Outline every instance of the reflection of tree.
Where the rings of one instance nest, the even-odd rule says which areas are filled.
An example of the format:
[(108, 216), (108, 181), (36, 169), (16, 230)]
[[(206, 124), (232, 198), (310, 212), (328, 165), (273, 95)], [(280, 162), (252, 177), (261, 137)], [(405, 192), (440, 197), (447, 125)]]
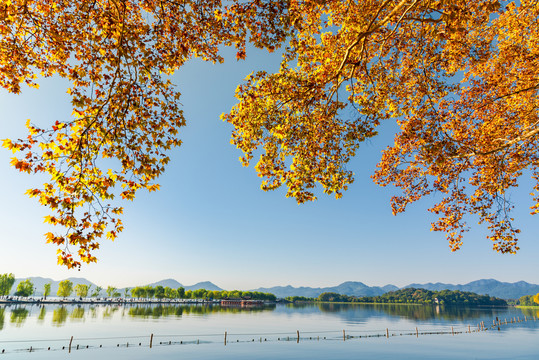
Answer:
[(29, 313), (29, 312), (26, 308), (20, 307), (21, 308), (16, 308), (11, 310), (11, 323), (14, 323), (18, 327), (22, 326), (26, 319)]
[(192, 314), (193, 315), (205, 315), (215, 313), (220, 313), (224, 312), (229, 313), (252, 312), (274, 310), (276, 305), (270, 305), (250, 308), (232, 307), (224, 307), (213, 305), (148, 305), (146, 306), (140, 305), (129, 307), (128, 314), (133, 317), (140, 317), (147, 318), (151, 317), (156, 318), (172, 316), (179, 316)]
[(45, 306), (41, 306), (39, 315), (38, 316), (38, 322), (40, 322), (40, 323), (44, 321), (46, 314), (46, 310)]
[(522, 312), (523, 316), (525, 316), (529, 318), (534, 318), (532, 317), (539, 318), (539, 309), (537, 308), (520, 308), (520, 309)]
[(0, 307), (0, 330), (2, 330), (4, 325), (5, 318), (4, 316), (4, 312), (5, 310), (3, 306), (1, 309)]
[(103, 318), (111, 318), (114, 313), (120, 309), (116, 306), (107, 306), (104, 311), (103, 314)]
[(61, 326), (65, 323), (68, 316), (68, 310), (63, 306), (60, 307), (55, 309), (54, 308), (52, 321), (53, 325), (57, 326)]
[(85, 311), (84, 307), (78, 306), (74, 308), (70, 316), (71, 320), (78, 321), (80, 321), (84, 319)]
[(391, 316), (400, 317), (412, 320), (424, 320), (435, 319), (456, 321), (460, 321), (485, 317), (495, 317), (500, 308), (474, 308), (443, 306), (421, 305), (376, 304), (343, 304), (321, 303), (318, 306), (321, 312), (338, 312), (346, 318), (358, 318), (353, 312), (361, 312), (363, 320), (369, 317), (375, 316), (380, 313), (384, 313)]
[(92, 318), (97, 318), (97, 309), (93, 306), (89, 308), (90, 313)]

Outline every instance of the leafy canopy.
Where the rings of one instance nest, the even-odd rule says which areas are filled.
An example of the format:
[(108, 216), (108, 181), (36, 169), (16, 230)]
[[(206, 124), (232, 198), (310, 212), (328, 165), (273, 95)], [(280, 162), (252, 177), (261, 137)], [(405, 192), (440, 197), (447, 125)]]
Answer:
[(539, 70), (539, 4), (534, 0), (513, 3), (490, 0), (378, 0), (344, 1), (299, 0), (230, 0), (224, 5), (218, 0), (186, 0), (181, 2), (146, 0), (97, 0), (90, 2), (59, 1), (3, 0), (0, 12), (0, 85), (12, 93), (20, 93), (22, 84), (38, 86), (37, 77), (57, 75), (70, 81), (73, 116), (44, 129), (28, 123), (29, 137), (16, 141), (4, 139), (4, 146), (20, 154), (11, 164), (22, 172), (49, 174), (50, 182), (26, 192), (52, 211), (45, 221), (66, 230), (61, 234), (46, 233), (47, 242), (58, 245), (58, 263), (71, 267), (97, 261), (93, 253), (103, 235), (113, 240), (123, 230), (120, 207), (112, 204), (115, 197), (132, 200), (139, 189), (158, 190), (157, 177), (162, 174), (169, 159), (166, 151), (181, 144), (178, 133), (185, 122), (179, 103), (180, 93), (167, 78), (193, 56), (215, 62), (224, 61), (218, 52), (222, 45), (236, 46), (238, 59), (245, 58), (246, 43), (271, 51), (286, 44), (279, 72), (251, 74), (237, 90), (238, 104), (222, 118), (235, 126), (231, 142), (244, 152), (242, 163), (249, 165), (257, 151), (262, 152), (255, 166), (265, 191), (284, 186), (299, 203), (316, 199), (314, 188), (320, 185), (325, 193), (340, 197), (355, 178), (346, 166), (364, 140), (376, 136), (379, 123), (395, 119), (400, 128), (392, 145), (385, 150), (373, 179), (382, 186), (393, 185), (403, 191), (391, 203), (394, 214), (401, 212), (411, 203), (433, 193), (441, 194), (442, 200), (429, 210), (440, 216), (431, 229), (446, 232), (451, 250), (460, 249), (467, 226), (464, 214), (476, 214), (489, 228), (494, 250), (505, 253), (517, 252), (517, 229), (513, 227), (507, 193), (526, 170), (535, 179), (532, 214), (539, 212), (539, 178), (537, 153)]
[(33, 283), (30, 279), (26, 279), (26, 280), (20, 282), (17, 286), (17, 288), (15, 294), (16, 296), (27, 297), (28, 297), (33, 294), (35, 289)]
[(15, 281), (15, 277), (13, 273), (6, 273), (0, 275), (0, 296), (6, 296), (10, 294), (11, 290), (12, 287)]
[(73, 285), (72, 281), (66, 279), (66, 280), (61, 281), (58, 286), (57, 296), (65, 298), (70, 296), (73, 291)]

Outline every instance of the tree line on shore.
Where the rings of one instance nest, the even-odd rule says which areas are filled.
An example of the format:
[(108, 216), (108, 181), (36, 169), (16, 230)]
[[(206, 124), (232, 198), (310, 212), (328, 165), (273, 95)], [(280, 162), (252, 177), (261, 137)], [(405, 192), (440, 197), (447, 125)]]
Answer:
[[(326, 292), (321, 294), (316, 298), (310, 298), (297, 296), (291, 297), (287, 297), (286, 300), (293, 302), (309, 301), (328, 302), (373, 303), (417, 304), (434, 304), (457, 305), (477, 305), (500, 306), (508, 306), (507, 301), (499, 298), (474, 293), (455, 290), (432, 291), (424, 289), (408, 288), (389, 292), (382, 295), (361, 297), (344, 295), (332, 292)], [(539, 305), (539, 294), (535, 295), (531, 295), (520, 298), (517, 305)]]
[(518, 301), (519, 305), (524, 306), (539, 306), (539, 293), (535, 295), (526, 295), (519, 298)]
[[(217, 299), (238, 298), (271, 301), (275, 301), (277, 297), (273, 294), (254, 291), (246, 291), (234, 290), (230, 291), (222, 290), (221, 291), (201, 289), (193, 290), (186, 290), (182, 286), (176, 289), (159, 285), (154, 287), (150, 286), (138, 286), (131, 288), (125, 288), (122, 293), (115, 287), (109, 286), (105, 289), (99, 286), (93, 287), (92, 285), (82, 284), (77, 284), (74, 286), (72, 281), (68, 280), (64, 280), (59, 283), (59, 287), (56, 296), (66, 298), (72, 296), (73, 292), (78, 298), (99, 298), (104, 290), (108, 298), (118, 298), (159, 299)], [(14, 296), (27, 297), (35, 294), (36, 289), (31, 279), (27, 279), (20, 282), (17, 286)], [(10, 293), (16, 277), (12, 274), (2, 274), (0, 277), (0, 296), (8, 296)], [(51, 283), (46, 283), (43, 288), (43, 295), (45, 299), (51, 295)]]

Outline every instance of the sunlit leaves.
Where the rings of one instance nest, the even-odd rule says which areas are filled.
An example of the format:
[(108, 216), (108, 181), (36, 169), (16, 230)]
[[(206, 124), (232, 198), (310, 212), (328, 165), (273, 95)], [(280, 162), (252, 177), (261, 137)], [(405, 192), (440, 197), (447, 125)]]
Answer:
[[(429, 210), (440, 217), (432, 225), (432, 230), (445, 232), (451, 249), (456, 250), (462, 246), (463, 233), (468, 230), (464, 215), (476, 214), (489, 228), (494, 250), (505, 253), (518, 251), (517, 238), (519, 230), (513, 227), (508, 191), (517, 185), (517, 179), (527, 170), (538, 180), (537, 135), (539, 131), (539, 57), (539, 4), (531, 0), (512, 3), (489, 0), (477, 1), (366, 1), (291, 1), (288, 10), (291, 25), (289, 43), (279, 72), (275, 74), (259, 73), (250, 76), (237, 92), (239, 103), (223, 118), (236, 126), (231, 141), (244, 152), (243, 163), (248, 164), (257, 151), (262, 151), (255, 169), (263, 179), (262, 188), (268, 191), (286, 184), (287, 194), (302, 202), (315, 199), (314, 187), (318, 184), (327, 192), (339, 195), (353, 180), (351, 172), (346, 170), (346, 164), (366, 138), (376, 135), (376, 127), (383, 121), (395, 118), (400, 127), (393, 145), (385, 150), (373, 179), (382, 186), (391, 185), (401, 188), (402, 194), (394, 197), (391, 204), (394, 214), (404, 211), (409, 204), (434, 193), (443, 198)], [(539, 196), (533, 195), (532, 213), (539, 213)]]
[(404, 211), (409, 204), (437, 192), (440, 200), (429, 210), (440, 216), (431, 229), (446, 232), (452, 251), (460, 248), (468, 214), (474, 214), (489, 227), (495, 251), (516, 252), (518, 229), (514, 228), (507, 192), (517, 186), (517, 179), (527, 171), (534, 179), (532, 214), (539, 213), (539, 174), (537, 153), (539, 72), (539, 7), (536, 0), (524, 0), (514, 3), (485, 0), (473, 1), (401, 0), (322, 1), (316, 0), (241, 0), (137, 1), (96, 0), (91, 2), (14, 0), (0, 2), (0, 87), (19, 94), (22, 84), (37, 87), (38, 76), (59, 76), (71, 82), (67, 90), (73, 107), (72, 116), (45, 128), (27, 122), (28, 137), (17, 141), (3, 139), (3, 146), (19, 155), (10, 164), (21, 172), (45, 174), (51, 181), (26, 193), (51, 210), (44, 222), (65, 229), (62, 234), (46, 233), (46, 241), (59, 246), (59, 263), (73, 268), (97, 260), (93, 255), (102, 236), (114, 240), (123, 229), (119, 200), (133, 200), (139, 190), (157, 191), (156, 181), (170, 160), (167, 151), (181, 144), (179, 131), (186, 123), (179, 105), (180, 94), (167, 77), (192, 57), (222, 63), (221, 46), (235, 46), (237, 59), (245, 58), (247, 42), (270, 51), (286, 44), (280, 69), (275, 75), (263, 71), (251, 74), (237, 90), (238, 104), (222, 118), (235, 126), (231, 142), (244, 152), (241, 161), (248, 166), (257, 155), (255, 169), (262, 178), (261, 189), (272, 190), (286, 185), (288, 195), (301, 203), (316, 199), (316, 186), (321, 186), (324, 192), (340, 197), (355, 178), (347, 165), (364, 140), (376, 136), (379, 123), (396, 120), (400, 128), (393, 145), (385, 150), (373, 178), (379, 185), (394, 185), (402, 191), (391, 203), (394, 214)]
[[(166, 152), (180, 144), (179, 129), (186, 124), (179, 103), (180, 94), (167, 77), (192, 56), (212, 61), (222, 61), (217, 49), (223, 43), (245, 48), (247, 29), (267, 25), (274, 17), (263, 10), (277, 11), (282, 6), (280, 2), (260, 4), (261, 8), (255, 24), (242, 25), (237, 18), (251, 10), (234, 5), (230, 10), (222, 7), (220, 1), (207, 0), (179, 3), (166, 1), (117, 1), (101, 0), (89, 2), (61, 1), (3, 1), (0, 7), (0, 85), (12, 93), (20, 93), (22, 83), (37, 87), (37, 76), (60, 76), (72, 82), (66, 93), (70, 94), (73, 110), (71, 118), (58, 120), (51, 127), (41, 127), (27, 122), (29, 137), (16, 141), (3, 139), (3, 147), (20, 154), (10, 162), (18, 170), (29, 173), (44, 173), (51, 179), (41, 188), (29, 189), (27, 194), (51, 210), (44, 222), (63, 228), (63, 234), (46, 234), (46, 241), (59, 246), (58, 261), (69, 268), (96, 261), (93, 251), (99, 248), (99, 239), (103, 236), (113, 240), (124, 229), (119, 216), (123, 209), (113, 204), (116, 199), (133, 200), (139, 190), (157, 191), (160, 186), (154, 182), (163, 172), (170, 159)], [(258, 46), (277, 46), (271, 38), (262, 36)], [(214, 16), (217, 10), (222, 12), (222, 18)]]

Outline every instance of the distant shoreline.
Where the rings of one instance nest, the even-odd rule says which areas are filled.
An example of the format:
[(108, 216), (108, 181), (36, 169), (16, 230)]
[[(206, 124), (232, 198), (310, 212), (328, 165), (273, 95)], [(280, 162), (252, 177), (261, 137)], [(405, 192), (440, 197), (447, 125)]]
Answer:
[[(388, 302), (343, 302), (321, 301), (297, 301), (293, 303), (302, 304), (336, 304), (341, 305), (345, 304), (356, 305), (391, 305), (414, 306), (453, 306), (476, 307), (501, 308), (511, 307), (511, 305), (478, 305), (474, 304), (452, 303), (443, 304), (429, 303), (410, 303)], [(515, 306), (518, 307), (527, 307), (525, 306)]]
[[(21, 304), (44, 305), (126, 305), (162, 304), (175, 305), (192, 304), (215, 305), (221, 305), (221, 300), (189, 299), (139, 299), (107, 298), (98, 298), (96, 299), (32, 299), (0, 299), (0, 305), (14, 305)], [(276, 302), (255, 300), (251, 303), (244, 306), (253, 306), (260, 305), (273, 304)], [(224, 305), (223, 306), (232, 307), (235, 305)]]

